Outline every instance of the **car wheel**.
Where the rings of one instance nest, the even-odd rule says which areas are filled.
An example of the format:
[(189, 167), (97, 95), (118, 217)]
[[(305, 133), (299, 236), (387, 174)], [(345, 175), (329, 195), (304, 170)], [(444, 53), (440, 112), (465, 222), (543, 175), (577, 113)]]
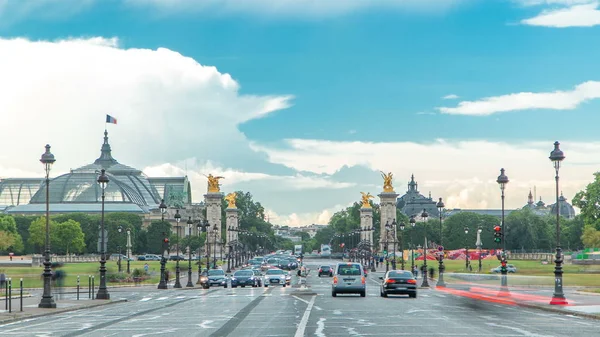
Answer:
[(411, 294), (409, 294), (409, 297), (412, 298), (416, 298), (417, 296), (417, 294), (415, 293)]
[(364, 291), (360, 293), (361, 298), (362, 297), (366, 297), (366, 291)]
[(225, 283), (224, 288), (228, 288), (227, 283), (226, 285)]
[(286, 284), (283, 284), (284, 289), (286, 286)]
[(337, 293), (333, 291), (332, 292), (332, 297), (336, 297), (337, 295)]
[(268, 284), (265, 284), (264, 287), (268, 287)]

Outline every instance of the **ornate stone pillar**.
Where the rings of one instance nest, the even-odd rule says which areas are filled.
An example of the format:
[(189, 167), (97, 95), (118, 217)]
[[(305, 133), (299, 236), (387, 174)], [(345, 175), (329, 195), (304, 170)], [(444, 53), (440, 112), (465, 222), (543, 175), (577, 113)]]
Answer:
[[(393, 174), (390, 172), (386, 174), (382, 172), (382, 176), (384, 180), (383, 191), (378, 196), (380, 199), (380, 211), (381, 215), (380, 224), (380, 230), (379, 251), (383, 252), (386, 240), (386, 231), (385, 226), (386, 222), (391, 225), (396, 218), (396, 201), (399, 194), (395, 192), (392, 183)], [(393, 229), (389, 231), (389, 236), (387, 237), (388, 249), (393, 245), (395, 240), (394, 235), (394, 231)]]
[[(207, 239), (210, 240), (209, 243), (211, 251), (210, 254), (211, 257), (220, 256), (222, 251), (221, 220), (221, 207), (222, 203), (223, 193), (219, 192), (210, 192), (205, 194), (206, 216), (208, 222), (210, 226), (207, 229)], [(217, 229), (216, 238), (213, 229), (216, 224)]]
[[(373, 211), (371, 207), (362, 207), (360, 210), (360, 224), (362, 229), (366, 229), (364, 228), (371, 229), (373, 226)], [(370, 230), (368, 231), (362, 231), (361, 234), (361, 240), (369, 241), (371, 245), (373, 244), (372, 237), (372, 232), (374, 232)]]

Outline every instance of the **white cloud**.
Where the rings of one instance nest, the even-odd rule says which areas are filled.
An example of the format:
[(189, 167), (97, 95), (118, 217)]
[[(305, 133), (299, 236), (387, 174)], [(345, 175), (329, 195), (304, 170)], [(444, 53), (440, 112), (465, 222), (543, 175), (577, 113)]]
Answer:
[(525, 6), (553, 5), (572, 6), (576, 5), (587, 4), (594, 2), (598, 0), (513, 0), (513, 1)]
[(46, 19), (51, 19), (68, 17), (90, 8), (98, 0), (16, 0), (0, 0), (0, 26), (10, 24), (20, 20), (26, 17), (30, 17)]
[(521, 23), (526, 25), (558, 28), (575, 27), (590, 27), (600, 25), (600, 2), (594, 2), (568, 7), (569, 8), (550, 9), (542, 11), (540, 14), (532, 18), (522, 20)]
[[(433, 197), (443, 197), (448, 207), (469, 208), (499, 208), (499, 189), (496, 181), (500, 168), (504, 167), (511, 181), (507, 190), (507, 207), (514, 208), (523, 206), (526, 202), (529, 189), (537, 186), (538, 195), (543, 196), (545, 201), (551, 201), (554, 195), (554, 172), (548, 157), (553, 147), (553, 141), (516, 143), (512, 144), (486, 141), (450, 141), (440, 140), (427, 144), (421, 144), (409, 142), (387, 143), (343, 142), (316, 140), (291, 139), (286, 141), (284, 148), (267, 147), (254, 144), (253, 149), (266, 153), (271, 162), (282, 164), (294, 169), (321, 174), (332, 174), (346, 166), (363, 166), (373, 170), (390, 171), (394, 173), (396, 190), (402, 194), (405, 190), (407, 181), (412, 173), (416, 175), (421, 192), (426, 195), (431, 190)], [(590, 143), (578, 143), (564, 142), (561, 146), (567, 157), (561, 171), (561, 188), (569, 199), (593, 179), (592, 175), (600, 164), (600, 161), (590, 162), (589, 153), (600, 153), (600, 142)], [(369, 192), (378, 194), (381, 190), (381, 182), (374, 176), (360, 182), (366, 184), (378, 184), (378, 188)], [(389, 155), (402, 153), (402, 156)]]
[(451, 94), (447, 95), (443, 97), (442, 98), (442, 99), (447, 100), (458, 99), (459, 97), (458, 95), (454, 94)]
[(345, 205), (339, 204), (332, 207), (317, 212), (303, 213), (294, 213), (287, 215), (280, 215), (270, 209), (266, 209), (265, 212), (266, 217), (271, 223), (279, 225), (286, 225), (294, 227), (298, 227), (313, 224), (327, 224), (332, 215), (336, 212), (349, 206), (351, 204)]
[(600, 98), (600, 81), (588, 81), (578, 85), (572, 91), (560, 91), (536, 93), (528, 92), (523, 92), (493, 97), (489, 97), (476, 101), (463, 101), (459, 103), (457, 107), (445, 107), (437, 108), (441, 113), (463, 115), (476, 115), (481, 116), (490, 115), (496, 113), (511, 111), (536, 109), (569, 110), (575, 109), (581, 104), (590, 100)]

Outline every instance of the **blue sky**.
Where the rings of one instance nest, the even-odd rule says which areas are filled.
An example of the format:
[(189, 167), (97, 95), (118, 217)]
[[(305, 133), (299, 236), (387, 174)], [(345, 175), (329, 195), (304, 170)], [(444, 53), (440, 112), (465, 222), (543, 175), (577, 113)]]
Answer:
[[(547, 156), (556, 138), (571, 150), (574, 166), (564, 187), (567, 198), (586, 184), (597, 167), (596, 150), (600, 86), (600, 11), (595, 1), (581, 0), (426, 0), (373, 0), (369, 6), (354, 0), (328, 2), (330, 6), (321, 7), (308, 0), (286, 1), (264, 0), (212, 0), (204, 7), (200, 1), (174, 2), (167, 8), (162, 0), (143, 2), (135, 0), (70, 2), (69, 10), (51, 0), (44, 6), (10, 0), (0, 3), (0, 39), (21, 38), (51, 41), (67, 39), (118, 38), (118, 50), (165, 48), (230, 75), (241, 86), (236, 96), (285, 97), (285, 104), (259, 118), (253, 116), (235, 124), (235, 136), (224, 138), (231, 130), (228, 125), (205, 132), (203, 114), (223, 107), (177, 108), (182, 96), (174, 96), (173, 109), (161, 117), (175, 116), (184, 123), (191, 114), (199, 118), (189, 133), (216, 133), (209, 138), (193, 136), (170, 140), (169, 133), (178, 132), (178, 125), (168, 125), (159, 137), (164, 146), (146, 155), (135, 149), (145, 143), (122, 139), (134, 129), (135, 104), (122, 109), (114, 106), (112, 114), (128, 127), (115, 127), (113, 141), (124, 150), (119, 160), (155, 174), (175, 174), (184, 169), (199, 171), (214, 170), (231, 174), (229, 189), (251, 189), (279, 221), (295, 225), (322, 222), (335, 210), (359, 199), (358, 191), (380, 192), (379, 170), (395, 172), (399, 193), (413, 171), (422, 186), (449, 200), (452, 207), (497, 207), (495, 179), (501, 165), (515, 172), (515, 196), (507, 200), (513, 208), (525, 203), (527, 190), (535, 186), (551, 198), (552, 171)], [(38, 168), (25, 162), (8, 164), (7, 157), (0, 157), (0, 176), (33, 174)], [(277, 176), (293, 185), (289, 190), (273, 188), (272, 181), (259, 174)], [(242, 143), (225, 143), (217, 150), (210, 140), (235, 138)], [(86, 151), (95, 153), (101, 135), (91, 138)], [(85, 164), (69, 154), (65, 169)], [(58, 116), (63, 112), (51, 103), (45, 106)], [(48, 141), (41, 134), (31, 146)], [(547, 176), (542, 179), (536, 171), (544, 169)], [(93, 58), (82, 66), (95, 67)], [(317, 194), (313, 205), (305, 200)], [(41, 88), (49, 76), (41, 76)], [(328, 183), (309, 183), (314, 178)]]

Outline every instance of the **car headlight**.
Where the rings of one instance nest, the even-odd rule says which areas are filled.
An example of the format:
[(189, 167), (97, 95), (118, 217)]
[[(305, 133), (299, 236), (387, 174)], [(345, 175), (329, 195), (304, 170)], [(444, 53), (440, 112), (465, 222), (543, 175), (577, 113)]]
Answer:
[(201, 276), (200, 281), (203, 282), (207, 282), (208, 280), (209, 279), (205, 276)]

